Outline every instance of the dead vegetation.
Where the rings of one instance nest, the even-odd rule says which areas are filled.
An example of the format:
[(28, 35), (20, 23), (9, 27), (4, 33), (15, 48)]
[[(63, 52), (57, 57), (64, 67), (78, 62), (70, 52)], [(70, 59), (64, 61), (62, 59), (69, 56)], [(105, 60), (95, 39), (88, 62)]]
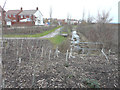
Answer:
[(52, 29), (56, 27), (57, 26), (31, 26), (27, 27), (23, 26), (25, 27), (4, 27), (3, 34), (6, 35), (30, 35), (39, 33), (43, 33), (44, 32)]
[[(66, 54), (61, 53), (61, 51), (56, 57), (56, 52), (53, 50), (51, 45), (48, 41), (44, 40), (6, 40), (6, 43), (4, 43), (3, 56), (3, 88), (32, 88), (30, 87), (39, 88), (88, 88), (94, 88), (98, 87), (109, 88), (118, 87), (118, 69), (117, 64), (118, 66), (118, 60), (116, 55), (110, 55), (109, 58), (109, 62), (107, 62), (104, 56), (86, 56), (80, 55), (74, 56), (77, 58), (68, 58), (67, 62), (66, 60)], [(51, 49), (51, 53), (50, 55), (50, 51)]]
[(90, 23), (92, 24), (86, 22), (83, 26), (82, 22), (81, 24), (77, 26), (77, 32), (83, 34), (89, 41), (96, 42), (100, 42), (104, 43), (104, 49), (108, 50), (106, 51), (111, 50), (117, 53), (118, 41), (118, 34), (117, 36), (118, 32), (118, 26), (110, 24), (110, 21), (113, 19), (109, 17), (110, 13), (109, 15), (109, 10), (108, 12), (102, 11), (102, 13), (98, 12), (98, 14), (96, 18), (95, 17), (96, 23), (94, 24)]
[[(70, 47), (70, 40), (68, 39), (58, 46), (58, 49), (53, 50), (51, 43), (45, 40), (6, 40), (6, 43), (4, 43), (3, 56), (3, 88), (32, 88), (30, 87), (39, 88), (91, 88), (118, 88), (118, 77), (119, 79), (118, 72), (118, 63), (117, 54), (112, 55), (108, 55), (109, 61), (107, 61), (105, 57), (101, 54), (96, 56), (89, 56), (82, 54), (76, 55), (75, 58), (68, 58), (68, 53), (66, 54), (67, 50), (69, 53)], [(78, 25), (77, 28), (77, 32), (79, 32), (79, 35), (82, 35), (86, 38), (82, 38), (83, 41), (87, 41), (86, 40), (94, 42), (103, 42), (104, 44), (104, 48), (107, 50), (111, 49), (115, 51), (116, 51), (117, 47), (117, 27), (115, 26), (111, 26), (111, 24), (107, 24), (106, 22), (103, 23), (104, 19), (103, 17), (103, 21), (99, 20), (97, 20), (101, 22), (100, 23), (94, 24), (86, 24), (88, 23)], [(68, 33), (72, 31), (72, 27), (70, 26), (66, 26), (64, 30)], [(59, 49), (60, 52), (58, 54)]]
[(67, 40), (63, 41), (58, 47), (60, 51), (60, 52), (65, 53), (68, 51), (66, 50), (70, 50), (70, 41), (68, 37)]

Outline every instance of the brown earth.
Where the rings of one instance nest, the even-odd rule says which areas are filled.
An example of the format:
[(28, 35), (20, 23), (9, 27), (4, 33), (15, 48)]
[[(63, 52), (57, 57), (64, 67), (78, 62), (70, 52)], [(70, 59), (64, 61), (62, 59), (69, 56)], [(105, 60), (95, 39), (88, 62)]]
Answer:
[[(26, 88), (36, 87), (49, 88), (69, 88), (67, 87), (78, 88), (85, 87), (85, 88), (89, 87), (88, 82), (87, 84), (85, 80), (86, 78), (91, 80), (92, 79), (93, 79), (99, 82), (93, 86), (96, 86), (96, 88), (98, 83), (100, 88), (111, 88), (118, 87), (118, 77), (119, 79), (118, 72), (118, 62), (117, 55), (109, 55), (109, 62), (107, 61), (103, 55), (93, 56), (80, 55), (76, 55), (76, 58), (69, 58), (66, 62), (66, 57), (64, 53), (59, 53), (59, 57), (54, 57), (55, 55), (55, 50), (52, 49), (52, 45), (46, 40), (7, 40), (5, 44), (4, 42), (3, 57), (3, 79), (5, 80), (4, 87), (7, 88), (19, 88), (17, 87)], [(50, 49), (52, 51), (50, 60), (48, 58)], [(41, 57), (42, 48), (43, 46), (43, 57)], [(19, 63), (19, 58), (21, 58), (21, 63)]]

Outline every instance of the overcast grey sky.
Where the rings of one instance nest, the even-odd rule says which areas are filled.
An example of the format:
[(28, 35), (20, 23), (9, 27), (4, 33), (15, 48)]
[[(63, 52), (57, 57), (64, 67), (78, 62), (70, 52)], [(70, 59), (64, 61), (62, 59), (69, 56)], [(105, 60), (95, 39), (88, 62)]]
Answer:
[[(106, 11), (111, 10), (110, 13), (110, 17), (113, 17), (113, 21), (111, 22), (118, 22), (118, 3), (120, 0), (7, 0), (5, 8), (5, 10), (9, 10), (20, 9), (20, 7), (23, 7), (24, 10), (29, 9), (36, 9), (36, 7), (39, 7), (39, 9), (42, 13), (44, 17), (44, 18), (48, 18), (49, 16), (50, 7), (52, 7), (52, 12), (53, 10), (52, 17), (55, 18), (66, 19), (68, 14), (71, 15), (71, 18), (76, 19), (81, 19), (82, 17), (83, 10), (84, 10), (86, 15), (84, 16), (87, 17), (89, 12), (92, 16), (96, 17), (98, 10), (100, 11), (104, 10)], [(5, 1), (6, 0), (0, 0), (0, 5), (3, 6), (3, 5)]]

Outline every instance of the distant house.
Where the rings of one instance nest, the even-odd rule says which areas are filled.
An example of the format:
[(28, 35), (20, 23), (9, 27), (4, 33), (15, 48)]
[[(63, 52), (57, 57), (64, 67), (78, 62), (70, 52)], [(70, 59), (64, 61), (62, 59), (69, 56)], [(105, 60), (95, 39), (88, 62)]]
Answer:
[(79, 20), (73, 19), (68, 19), (65, 21), (69, 24), (75, 25), (79, 23)]
[(57, 19), (59, 25), (63, 25), (66, 24), (65, 21), (65, 19)]
[[(3, 8), (0, 6), (0, 24), (2, 24), (2, 14), (3, 16), (3, 25), (5, 25), (5, 15), (6, 11), (1, 9)], [(2, 12), (3, 10), (3, 14)]]
[(43, 22), (43, 17), (42, 13), (38, 10), (38, 6), (36, 9), (37, 10), (22, 10), (22, 8), (19, 10), (8, 10), (6, 14), (5, 21), (6, 19), (6, 25), (11, 25), (9, 26), (13, 25), (17, 25), (19, 26), (26, 25), (44, 25)]
[(44, 25), (43, 22), (43, 17), (42, 13), (38, 10), (38, 6), (36, 9), (37, 10), (23, 10), (19, 15), (19, 22), (27, 24), (40, 25)]
[(22, 7), (20, 10), (8, 10), (6, 13), (6, 18), (5, 16), (6, 21), (6, 25), (12, 25), (18, 22), (19, 22), (19, 15), (22, 11)]

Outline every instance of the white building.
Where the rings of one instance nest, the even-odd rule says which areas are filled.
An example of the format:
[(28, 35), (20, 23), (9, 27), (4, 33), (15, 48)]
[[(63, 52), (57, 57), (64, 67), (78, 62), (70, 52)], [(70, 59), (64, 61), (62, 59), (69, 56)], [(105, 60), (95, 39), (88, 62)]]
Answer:
[(43, 21), (43, 17), (42, 13), (38, 10), (38, 6), (36, 9), (37, 10), (24, 10), (19, 14), (20, 18), (19, 19), (20, 21), (18, 22), (30, 22), (34, 21), (35, 25), (44, 25)]

